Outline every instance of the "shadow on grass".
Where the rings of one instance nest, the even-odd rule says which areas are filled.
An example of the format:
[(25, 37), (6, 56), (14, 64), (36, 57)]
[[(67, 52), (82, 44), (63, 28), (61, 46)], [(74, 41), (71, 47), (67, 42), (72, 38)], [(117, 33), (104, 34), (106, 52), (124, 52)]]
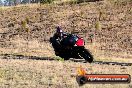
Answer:
[[(3, 59), (26, 59), (39, 60), (47, 60), (52, 61), (56, 61), (58, 60), (53, 57), (44, 57), (30, 56), (19, 55), (9, 54), (1, 54), (0, 57)], [(132, 66), (132, 63), (123, 63), (115, 62), (111, 62), (97, 61), (93, 61), (92, 64), (101, 64), (99, 65), (103, 64), (110, 65), (114, 65), (127, 66)], [(75, 59), (71, 58), (70, 60), (74, 62), (89, 63), (87, 62), (83, 59)]]
[(2, 59), (26, 59), (39, 60), (56, 60), (52, 57), (45, 57), (31, 56), (26, 56), (22, 55), (8, 54), (2, 54), (0, 55)]

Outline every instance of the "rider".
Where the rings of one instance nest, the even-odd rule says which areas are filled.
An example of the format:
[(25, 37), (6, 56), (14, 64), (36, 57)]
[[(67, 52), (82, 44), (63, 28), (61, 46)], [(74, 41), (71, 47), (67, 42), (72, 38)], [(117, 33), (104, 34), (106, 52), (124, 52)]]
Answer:
[(54, 37), (60, 41), (61, 42), (64, 38), (68, 36), (68, 34), (63, 32), (64, 31), (60, 28), (62, 27), (57, 26), (56, 28), (56, 32), (54, 36)]
[[(66, 33), (62, 31), (61, 27), (57, 26), (56, 29), (56, 34), (55, 32), (54, 36), (57, 41), (57, 43), (61, 45), (61, 44), (64, 45), (72, 45), (76, 42), (75, 41), (73, 41), (77, 39), (71, 39), (71, 37), (73, 38), (75, 38), (71, 36), (75, 36), (72, 34)], [(69, 39), (70, 38), (70, 41)], [(70, 42), (70, 43), (69, 44), (69, 42)]]

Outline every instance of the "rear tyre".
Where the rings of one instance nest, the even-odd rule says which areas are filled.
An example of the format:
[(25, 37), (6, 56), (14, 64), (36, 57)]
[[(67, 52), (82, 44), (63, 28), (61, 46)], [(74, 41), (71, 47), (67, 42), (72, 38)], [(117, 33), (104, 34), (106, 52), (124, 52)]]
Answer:
[(82, 57), (87, 61), (90, 63), (92, 63), (94, 58), (93, 57), (92, 55), (88, 50), (84, 49), (82, 51), (81, 49), (80, 56)]

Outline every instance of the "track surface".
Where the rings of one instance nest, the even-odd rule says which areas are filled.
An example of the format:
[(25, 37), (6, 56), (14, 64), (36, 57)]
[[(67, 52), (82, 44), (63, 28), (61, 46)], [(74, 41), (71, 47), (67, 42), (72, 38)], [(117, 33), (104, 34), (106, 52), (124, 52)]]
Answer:
[[(26, 59), (39, 60), (51, 60), (51, 61), (56, 59), (49, 57), (44, 57), (30, 56), (17, 55), (7, 54), (3, 54), (1, 55), (0, 56), (3, 60), (4, 59), (13, 59), (11, 58), (16, 59)], [(101, 64), (99, 65), (103, 64), (110, 65), (114, 65), (127, 66), (132, 66), (132, 63), (126, 63), (116, 62), (112, 62), (98, 61), (93, 61), (92, 64)], [(81, 59), (70, 59), (71, 61), (76, 62), (87, 63), (85, 60)]]

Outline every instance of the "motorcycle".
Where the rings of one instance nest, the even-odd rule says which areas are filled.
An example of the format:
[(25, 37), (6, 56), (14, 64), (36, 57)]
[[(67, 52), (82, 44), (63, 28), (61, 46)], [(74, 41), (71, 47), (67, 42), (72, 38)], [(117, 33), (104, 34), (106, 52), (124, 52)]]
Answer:
[(84, 47), (85, 43), (83, 38), (82, 38), (77, 35), (70, 34), (72, 35), (68, 36), (65, 38), (60, 42), (58, 38), (57, 40), (54, 36), (52, 37), (50, 37), (50, 42), (52, 45), (54, 49), (55, 53), (55, 55), (60, 57), (63, 58), (65, 59), (63, 60), (69, 60), (71, 58), (81, 59), (85, 59), (86, 62), (87, 60), (90, 64), (92, 62), (94, 58), (93, 59), (93, 55), (88, 51), (90, 50), (88, 50)]

